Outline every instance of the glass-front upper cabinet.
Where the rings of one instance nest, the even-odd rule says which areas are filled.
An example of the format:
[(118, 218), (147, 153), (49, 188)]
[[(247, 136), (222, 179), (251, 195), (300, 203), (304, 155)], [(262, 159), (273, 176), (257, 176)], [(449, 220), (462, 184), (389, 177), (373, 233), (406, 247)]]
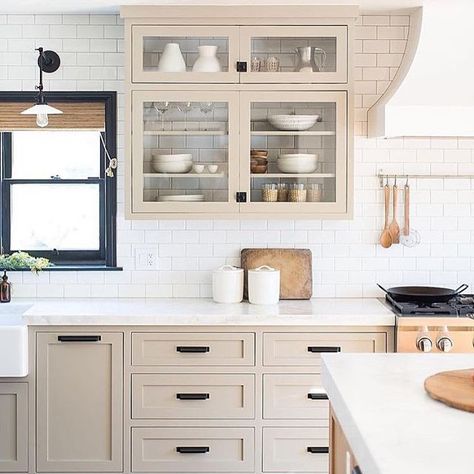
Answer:
[(239, 81), (239, 74), (237, 68), (239, 45), (238, 27), (207, 26), (175, 26), (133, 25), (132, 30), (132, 82), (140, 83), (151, 83), (155, 82), (176, 83), (180, 82), (195, 83), (230, 83)]
[(239, 109), (237, 92), (180, 91), (133, 91), (132, 96), (132, 198), (132, 213), (191, 213), (195, 215), (202, 213), (218, 213), (239, 212), (235, 197), (239, 180), (239, 160), (238, 156), (239, 140), (238, 123)]
[(348, 82), (347, 26), (259, 26), (257, 27), (241, 27), (240, 32), (240, 60), (247, 63), (247, 73), (241, 73), (240, 82), (257, 83), (344, 83)]
[(287, 215), (316, 213), (321, 214), (342, 215), (348, 212), (347, 193), (348, 180), (346, 111), (347, 105), (347, 92), (336, 91), (300, 92), (242, 92), (240, 121), (241, 131), (241, 173), (240, 190), (246, 192), (247, 202), (241, 205), (241, 213), (278, 213)]

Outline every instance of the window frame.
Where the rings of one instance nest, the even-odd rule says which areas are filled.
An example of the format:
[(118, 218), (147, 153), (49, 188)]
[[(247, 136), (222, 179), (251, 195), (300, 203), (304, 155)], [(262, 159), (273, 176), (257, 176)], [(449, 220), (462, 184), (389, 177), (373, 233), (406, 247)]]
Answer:
[[(12, 132), (0, 132), (1, 147), (0, 152), (0, 193), (2, 201), (1, 209), (0, 236), (1, 252), (8, 254), (15, 250), (10, 249), (11, 225), (10, 215), (11, 211), (11, 186), (15, 184), (50, 184), (54, 185), (83, 184), (99, 184), (99, 215), (100, 219), (99, 234), (99, 250), (50, 250), (44, 251), (21, 249), (34, 256), (45, 257), (57, 266), (87, 267), (116, 267), (116, 238), (117, 186), (116, 169), (113, 177), (108, 177), (105, 172), (107, 165), (107, 159), (102, 143), (100, 147), (100, 169), (98, 178), (70, 179), (12, 179)], [(47, 99), (53, 106), (55, 102), (103, 102), (105, 109), (105, 131), (101, 133), (108, 151), (111, 157), (116, 157), (117, 139), (117, 93), (113, 91), (68, 92), (47, 92)], [(36, 92), (0, 92), (0, 107), (2, 102), (35, 102)]]

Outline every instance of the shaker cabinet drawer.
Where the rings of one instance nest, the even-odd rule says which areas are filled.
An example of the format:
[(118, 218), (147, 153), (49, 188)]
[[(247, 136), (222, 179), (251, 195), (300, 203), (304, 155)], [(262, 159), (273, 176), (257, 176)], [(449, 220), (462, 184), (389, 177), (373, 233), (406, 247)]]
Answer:
[(271, 366), (312, 366), (319, 367), (321, 364), (321, 354), (329, 352), (365, 352), (370, 353), (386, 351), (386, 337), (385, 333), (328, 333), (317, 332), (313, 333), (264, 333), (264, 365)]
[(317, 419), (322, 421), (324, 425), (328, 425), (329, 409), (329, 404), (326, 393), (322, 387), (320, 376), (316, 374), (268, 374), (264, 376), (264, 418), (271, 419)]
[(223, 366), (227, 365), (246, 366), (254, 366), (254, 333), (185, 333), (132, 333), (132, 365), (139, 366), (163, 366), (167, 365), (176, 366)]
[(249, 419), (254, 418), (254, 375), (248, 374), (132, 374), (132, 418), (137, 419), (189, 419), (226, 419), (235, 418)]
[(200, 473), (221, 472), (254, 472), (254, 428), (159, 428), (145, 427), (143, 428), (132, 428), (132, 472)]
[(284, 472), (282, 473), (294, 472), (327, 473), (329, 469), (329, 443), (328, 430), (324, 428), (317, 428), (299, 427), (297, 428), (267, 427), (263, 429), (263, 468), (264, 472)]

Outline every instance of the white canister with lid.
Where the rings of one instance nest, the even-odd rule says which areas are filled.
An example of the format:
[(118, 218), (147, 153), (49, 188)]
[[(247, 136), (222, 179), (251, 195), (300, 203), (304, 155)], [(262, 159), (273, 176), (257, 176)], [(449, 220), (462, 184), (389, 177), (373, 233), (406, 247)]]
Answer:
[(248, 270), (248, 292), (249, 302), (252, 304), (259, 304), (263, 305), (268, 304), (276, 304), (279, 302), (280, 290), (280, 270), (271, 267), (267, 265), (264, 265), (257, 268)]
[(218, 303), (239, 303), (243, 300), (244, 273), (243, 269), (235, 267), (231, 265), (223, 265), (214, 271), (212, 279), (213, 295), (213, 300)]

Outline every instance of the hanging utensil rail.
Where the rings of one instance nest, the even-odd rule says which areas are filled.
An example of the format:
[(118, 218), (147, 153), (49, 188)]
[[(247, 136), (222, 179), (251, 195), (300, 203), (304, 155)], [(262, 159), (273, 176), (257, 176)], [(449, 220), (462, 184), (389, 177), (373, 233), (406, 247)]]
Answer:
[(408, 179), (474, 179), (474, 174), (410, 174), (402, 173), (398, 174), (389, 173), (385, 173), (381, 170), (377, 175), (381, 187), (383, 187), (389, 179), (399, 180)]

